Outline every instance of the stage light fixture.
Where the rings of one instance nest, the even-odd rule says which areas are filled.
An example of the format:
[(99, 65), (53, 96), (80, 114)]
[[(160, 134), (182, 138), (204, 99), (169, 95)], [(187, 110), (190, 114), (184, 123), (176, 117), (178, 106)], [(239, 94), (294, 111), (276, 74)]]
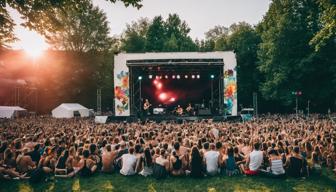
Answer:
[(193, 80), (195, 77), (195, 75), (190, 76), (192, 77)]
[(178, 78), (176, 79), (180, 79), (180, 75), (175, 76)]
[(189, 78), (188, 77), (188, 75), (185, 75), (185, 79)]
[(209, 76), (212, 78), (210, 79), (214, 79), (215, 76), (213, 75)]
[(152, 79), (153, 76), (151, 75), (149, 75), (149, 79)]
[(162, 100), (162, 101), (167, 99), (167, 94), (165, 93), (160, 93), (159, 95), (159, 99)]
[(197, 75), (197, 79), (200, 79), (200, 75)]
[(158, 83), (157, 86), (158, 89), (161, 89), (163, 85), (161, 84), (163, 83)]
[(168, 79), (168, 75), (165, 75), (165, 79)]
[(138, 80), (142, 80), (142, 76), (138, 76)]
[(158, 77), (161, 79), (162, 79), (162, 76)]
[(159, 76), (154, 77), (157, 79), (159, 79)]
[(172, 78), (175, 79), (175, 75), (173, 75)]
[(176, 99), (173, 97), (170, 99), (170, 102), (175, 102)]

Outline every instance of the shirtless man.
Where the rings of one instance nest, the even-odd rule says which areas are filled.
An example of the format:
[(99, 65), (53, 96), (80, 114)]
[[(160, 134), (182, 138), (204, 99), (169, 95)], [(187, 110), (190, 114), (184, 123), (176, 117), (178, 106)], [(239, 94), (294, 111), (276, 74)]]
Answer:
[(116, 151), (112, 151), (112, 149), (111, 145), (107, 145), (105, 148), (105, 149), (102, 154), (102, 171), (106, 173), (112, 173), (114, 169), (114, 165), (113, 164), (115, 159), (117, 155), (117, 153)]

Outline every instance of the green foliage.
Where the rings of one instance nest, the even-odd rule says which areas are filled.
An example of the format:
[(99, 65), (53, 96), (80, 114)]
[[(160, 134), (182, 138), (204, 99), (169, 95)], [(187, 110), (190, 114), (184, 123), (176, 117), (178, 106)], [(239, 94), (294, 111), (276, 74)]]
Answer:
[(148, 19), (146, 18), (142, 18), (137, 21), (126, 25), (126, 29), (122, 35), (121, 42), (121, 47), (120, 49), (130, 53), (135, 52), (144, 52), (145, 50), (146, 36), (150, 23)]
[(157, 16), (156, 18), (155, 16), (151, 24), (148, 29), (146, 36), (146, 51), (151, 52), (162, 52), (166, 39), (166, 32), (164, 26), (164, 22), (161, 16)]
[(216, 41), (218, 37), (219, 38), (225, 36), (227, 36), (229, 32), (229, 29), (228, 28), (223, 26), (218, 25), (213, 28), (209, 30), (205, 33), (205, 36), (207, 40), (212, 40)]
[(226, 45), (229, 50), (234, 50), (236, 54), (237, 63), (237, 67), (238, 99), (239, 103), (244, 106), (252, 106), (252, 99), (253, 92), (258, 92), (258, 87), (260, 75), (257, 69), (257, 49), (260, 42), (260, 37), (252, 26), (246, 23), (240, 23), (230, 26), (231, 33), (227, 39), (227, 45)]
[(311, 38), (310, 44), (314, 46), (315, 50), (318, 51), (323, 47), (326, 46), (331, 43), (334, 44), (336, 43), (336, 1), (334, 0), (318, 0), (319, 8), (320, 8), (320, 12), (322, 12), (321, 16), (319, 18), (320, 26), (321, 26), (319, 30), (312, 39)]
[(10, 43), (16, 40), (17, 40), (14, 33), (14, 27), (15, 25), (13, 21), (10, 17), (4, 6), (0, 6), (0, 49), (4, 47), (8, 47), (8, 43)]
[(121, 50), (128, 52), (173, 52), (184, 51), (188, 52), (193, 51), (197, 51), (198, 47), (189, 35), (190, 29), (185, 21), (181, 21), (181, 20), (177, 14), (170, 14), (165, 22), (161, 16), (154, 17), (151, 22), (146, 21), (146, 22), (141, 21), (135, 22), (131, 25), (127, 25), (127, 27), (121, 39), (122, 45)]
[(304, 0), (274, 0), (271, 4), (269, 10), (260, 24), (257, 29), (261, 37), (261, 41), (258, 51), (259, 69), (264, 78), (260, 86), (261, 91), (264, 97), (269, 100), (278, 101), (285, 105), (291, 105), (294, 100), (290, 93), (290, 90), (303, 90), (303, 99), (311, 100), (315, 104), (323, 108), (332, 107), (335, 96), (335, 91), (333, 82), (335, 82), (334, 68), (335, 62), (335, 55), (332, 50), (335, 48), (335, 43), (333, 43), (321, 51), (316, 54), (309, 44), (316, 38), (315, 34), (318, 34), (320, 23), (319, 13), (320, 7), (316, 1)]
[(41, 8), (41, 12), (31, 8), (19, 8), (20, 12), (24, 17), (25, 21), (24, 26), (41, 34), (45, 37), (48, 43), (58, 50), (64, 50), (81, 52), (94, 51), (101, 51), (110, 49), (111, 43), (111, 39), (109, 36), (109, 29), (106, 15), (98, 7), (94, 7), (90, 0), (83, 0), (80, 4), (70, 1), (64, 2), (65, 6), (46, 6)]
[[(15, 25), (13, 20), (10, 17), (6, 9), (6, 5), (10, 6), (18, 11), (26, 21), (23, 25), (44, 35), (51, 44), (58, 48), (69, 50), (81, 51), (106, 49), (111, 40), (106, 37), (106, 30), (108, 32), (106, 17), (98, 8), (92, 6), (91, 0), (85, 0), (81, 1), (75, 0), (7, 0), (1, 1), (0, 8), (0, 48), (16, 40), (13, 30)], [(133, 6), (139, 9), (142, 7), (141, 0), (106, 0), (112, 3), (120, 1), (126, 6)], [(86, 46), (83, 44), (83, 40), (89, 41)]]

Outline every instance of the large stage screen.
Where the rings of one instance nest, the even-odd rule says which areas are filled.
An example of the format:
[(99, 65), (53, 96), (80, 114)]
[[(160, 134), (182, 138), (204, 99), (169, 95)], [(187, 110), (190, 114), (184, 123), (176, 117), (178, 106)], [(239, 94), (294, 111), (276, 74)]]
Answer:
[(201, 75), (166, 75), (143, 78), (141, 87), (142, 95), (142, 99), (148, 99), (154, 108), (159, 106), (170, 108), (174, 108), (179, 105), (184, 108), (190, 103), (194, 106), (196, 104), (208, 106), (211, 99), (211, 86), (212, 80), (209, 75)]

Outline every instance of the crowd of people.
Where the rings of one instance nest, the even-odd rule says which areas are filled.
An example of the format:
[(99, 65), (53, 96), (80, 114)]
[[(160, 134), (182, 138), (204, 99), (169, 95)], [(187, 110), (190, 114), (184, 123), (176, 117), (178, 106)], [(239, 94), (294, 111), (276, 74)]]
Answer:
[(335, 171), (336, 153), (336, 124), (330, 119), (313, 116), (308, 119), (274, 115), (262, 117), (257, 120), (246, 122), (213, 122), (209, 120), (204, 120), (197, 122), (185, 122), (181, 123), (165, 122), (159, 123), (151, 122), (95, 124), (93, 119), (54, 119), (50, 117), (36, 117), (7, 120), (0, 121), (0, 179), (28, 179), (32, 182), (40, 182), (56, 177), (70, 178), (75, 176), (88, 177), (101, 173), (119, 173), (126, 176), (135, 175), (150, 176), (158, 179), (186, 176), (198, 178), (225, 175), (229, 176), (241, 174), (279, 178), (286, 177), (307, 177), (314, 174), (320, 175), (323, 167)]

